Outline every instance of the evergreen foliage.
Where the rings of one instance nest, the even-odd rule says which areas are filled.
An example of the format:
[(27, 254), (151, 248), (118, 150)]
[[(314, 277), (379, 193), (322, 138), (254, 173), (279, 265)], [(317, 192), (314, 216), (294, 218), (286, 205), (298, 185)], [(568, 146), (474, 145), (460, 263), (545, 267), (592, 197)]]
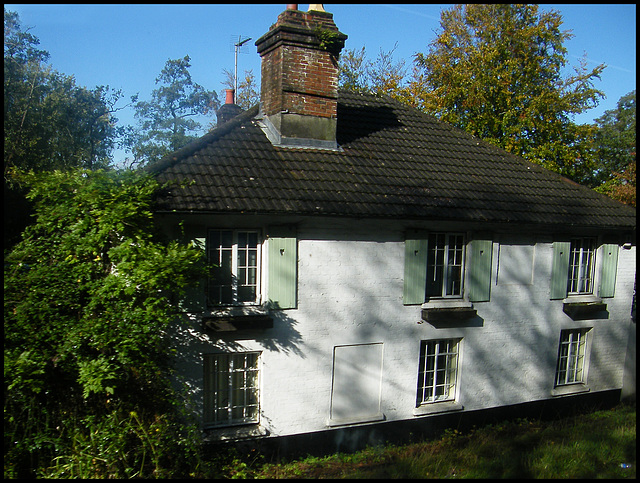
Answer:
[[(194, 82), (189, 71), (191, 59), (188, 55), (181, 59), (169, 59), (155, 81), (158, 87), (153, 90), (149, 101), (138, 101), (134, 106), (139, 126), (130, 141), (134, 156), (134, 164), (141, 165), (158, 160), (197, 138), (202, 126), (195, 118), (208, 114), (211, 109), (215, 111), (220, 106), (216, 92), (206, 90), (200, 85)], [(131, 99), (137, 102), (137, 95)]]
[(5, 181), (12, 181), (11, 172), (13, 168), (38, 171), (79, 167), (90, 168), (107, 167), (110, 163), (110, 155), (126, 129), (116, 127), (117, 120), (113, 115), (117, 111), (116, 104), (122, 96), (121, 91), (113, 91), (107, 86), (99, 86), (93, 89), (77, 86), (74, 77), (59, 73), (46, 63), (49, 53), (38, 48), (39, 40), (22, 28), (17, 13), (4, 9), (4, 165)]
[(154, 179), (132, 172), (78, 170), (25, 175), (22, 180), (30, 186), (29, 197), (35, 204), (37, 221), (26, 229), (22, 239), (5, 258), (4, 283), (5, 477), (48, 476), (99, 477), (162, 476), (166, 470), (178, 471), (185, 458), (194, 456), (196, 447), (180, 419), (178, 392), (170, 385), (171, 355), (167, 331), (175, 319), (175, 296), (199, 274), (201, 251), (175, 241), (164, 241), (153, 229), (152, 202), (157, 186)]

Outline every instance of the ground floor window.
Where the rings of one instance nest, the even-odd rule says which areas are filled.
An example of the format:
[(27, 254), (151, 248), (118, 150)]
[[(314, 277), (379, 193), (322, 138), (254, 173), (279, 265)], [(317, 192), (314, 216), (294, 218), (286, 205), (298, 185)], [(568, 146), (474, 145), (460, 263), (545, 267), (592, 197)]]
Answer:
[(458, 358), (460, 339), (445, 339), (437, 340), (421, 341), (420, 350), (417, 397), (417, 406), (428, 403), (454, 400), (458, 375)]
[(204, 354), (204, 426), (227, 426), (240, 424), (257, 423), (259, 416), (259, 362), (260, 354), (256, 352), (243, 353)]
[(574, 329), (561, 331), (555, 382), (556, 386), (585, 383), (585, 355), (588, 329)]

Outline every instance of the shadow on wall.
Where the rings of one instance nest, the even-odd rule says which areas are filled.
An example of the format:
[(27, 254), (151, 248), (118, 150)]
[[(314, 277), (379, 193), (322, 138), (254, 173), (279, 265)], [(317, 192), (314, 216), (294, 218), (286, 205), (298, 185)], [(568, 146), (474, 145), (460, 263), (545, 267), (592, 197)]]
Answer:
[[(626, 339), (628, 320), (620, 320), (619, 315), (599, 314), (588, 320), (574, 320), (564, 313), (562, 300), (550, 300), (549, 285), (551, 278), (551, 242), (542, 238), (526, 243), (513, 238), (493, 241), (495, 247), (502, 241), (513, 248), (502, 257), (508, 259), (499, 272), (497, 247), (492, 265), (491, 301), (474, 303), (478, 317), (458, 324), (439, 324), (419, 323), (420, 306), (405, 307), (395, 315), (388, 307), (398, 307), (398, 300), (401, 296), (401, 280), (388, 280), (399, 260), (391, 256), (383, 257), (375, 250), (341, 254), (341, 258), (331, 256), (334, 247), (322, 252), (320, 258), (325, 265), (336, 264), (335, 276), (330, 280), (338, 289), (331, 290), (328, 279), (307, 278), (301, 300), (306, 303), (308, 297), (316, 298), (317, 317), (331, 321), (335, 328), (331, 335), (335, 346), (345, 343), (340, 327), (352, 327), (356, 333), (348, 335), (350, 341), (372, 342), (394, 340), (392, 344), (385, 343), (383, 381), (381, 400), (382, 413), (389, 412), (399, 399), (415, 401), (420, 340), (459, 337), (463, 339), (464, 351), (460, 375), (460, 401), (464, 407), (486, 408), (521, 404), (529, 400), (552, 399), (561, 329), (591, 328), (588, 385), (590, 378), (603, 390), (615, 389), (622, 382), (620, 368), (611, 352), (612, 341)], [(414, 352), (406, 352), (401, 360), (396, 354), (389, 354), (389, 348), (400, 343), (406, 347), (413, 342)], [(340, 386), (358, 388), (359, 376), (354, 370), (352, 382), (342, 381)], [(339, 447), (347, 443), (349, 439), (337, 432), (334, 444)], [(392, 297), (380, 287), (398, 286), (398, 297)], [(355, 406), (363, 394), (353, 391), (351, 403), (345, 402), (346, 407)], [(415, 320), (400, 320), (413, 308), (417, 316)], [(411, 375), (411, 380), (400, 375), (400, 370)]]
[[(275, 329), (221, 334), (203, 331), (200, 320), (190, 318), (175, 327), (176, 360), (185, 385), (202, 413), (202, 354), (221, 351), (236, 352), (256, 349), (293, 355), (297, 358), (331, 360), (327, 352), (343, 344), (384, 342), (381, 400), (381, 413), (388, 413), (401, 401), (415, 402), (420, 341), (457, 337), (464, 339), (463, 362), (459, 380), (460, 402), (463, 406), (494, 408), (496, 415), (503, 415), (527, 401), (545, 399), (533, 411), (551, 410), (550, 405), (568, 403), (573, 397), (556, 398), (551, 402), (561, 329), (592, 327), (590, 374), (602, 384), (609, 380), (614, 388), (620, 378), (618, 366), (611, 361), (609, 341), (625, 338), (629, 326), (616, 315), (610, 320), (573, 320), (563, 312), (561, 300), (550, 300), (549, 283), (551, 276), (551, 242), (540, 235), (534, 246), (516, 238), (494, 239), (494, 260), (492, 264), (491, 301), (474, 303), (477, 318), (455, 326), (420, 323), (420, 306), (402, 306), (402, 250), (397, 249), (401, 235), (382, 223), (376, 236), (356, 223), (350, 223), (348, 236), (337, 239), (327, 235), (311, 237), (328, 243), (316, 243), (312, 251), (299, 250), (299, 310), (272, 311)], [(487, 413), (479, 410), (444, 416), (416, 417), (403, 422), (391, 421), (351, 428), (339, 428), (299, 437), (318, 441), (323, 453), (356, 449), (383, 441), (394, 435), (401, 440), (415, 429), (426, 433), (464, 422), (470, 426), (483, 423)], [(303, 312), (307, 321), (321, 320), (326, 340), (304, 340), (296, 320)], [(357, 371), (341, 373), (340, 387), (359, 388), (362, 379)], [(363, 392), (341, 393), (343, 407), (355, 407), (363, 396)], [(279, 448), (283, 452), (296, 449), (299, 440), (288, 436)], [(324, 380), (318, 380), (318, 391), (331, 384), (330, 368)], [(394, 344), (402, 346), (403, 352), (390, 353)], [(497, 245), (513, 247), (500, 253)], [(310, 231), (321, 232), (323, 227), (314, 227)]]
[(221, 352), (242, 352), (260, 350), (272, 352), (291, 353), (304, 359), (304, 354), (301, 349), (302, 339), (300, 333), (295, 329), (296, 321), (289, 316), (286, 311), (272, 311), (273, 325), (279, 327), (277, 331), (270, 329), (248, 330), (224, 332), (217, 332), (206, 329), (200, 316), (196, 316), (192, 314), (182, 314), (175, 322), (168, 335), (173, 342), (173, 356), (176, 373), (174, 383), (186, 392), (186, 400), (187, 412), (201, 421), (203, 413), (203, 355)]

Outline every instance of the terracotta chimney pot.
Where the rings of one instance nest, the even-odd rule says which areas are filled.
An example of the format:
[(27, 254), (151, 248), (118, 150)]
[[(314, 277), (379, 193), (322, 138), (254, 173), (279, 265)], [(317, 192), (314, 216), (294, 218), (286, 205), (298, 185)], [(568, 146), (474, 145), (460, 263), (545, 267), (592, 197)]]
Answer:
[(226, 97), (225, 104), (235, 104), (234, 93), (235, 95), (235, 90), (233, 89), (226, 89)]

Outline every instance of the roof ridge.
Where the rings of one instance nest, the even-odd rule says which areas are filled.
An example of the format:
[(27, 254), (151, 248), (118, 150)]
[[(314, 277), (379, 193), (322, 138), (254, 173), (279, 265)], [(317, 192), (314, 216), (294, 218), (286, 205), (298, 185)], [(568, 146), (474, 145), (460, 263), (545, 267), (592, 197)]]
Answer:
[(200, 137), (190, 142), (181, 148), (167, 155), (162, 158), (143, 167), (143, 171), (147, 171), (153, 173), (157, 173), (171, 166), (179, 160), (189, 156), (208, 144), (225, 135), (235, 128), (256, 116), (259, 110), (259, 103), (219, 126)]

